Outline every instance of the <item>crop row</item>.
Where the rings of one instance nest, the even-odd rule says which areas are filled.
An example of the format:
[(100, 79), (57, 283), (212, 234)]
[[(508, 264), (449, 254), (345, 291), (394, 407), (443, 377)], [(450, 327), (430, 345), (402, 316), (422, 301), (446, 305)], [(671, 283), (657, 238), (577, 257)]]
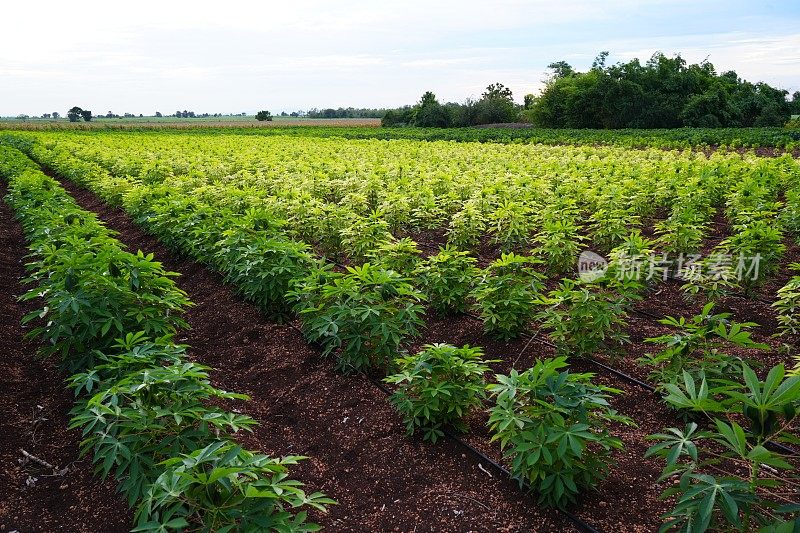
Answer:
[(133, 133), (170, 132), (177, 135), (216, 136), (234, 132), (239, 135), (312, 137), (358, 139), (476, 142), (510, 144), (589, 145), (613, 145), (631, 148), (653, 147), (663, 149), (701, 149), (718, 148), (729, 149), (776, 148), (784, 150), (796, 150), (800, 145), (800, 132), (795, 129), (771, 127), (761, 128), (691, 128), (647, 130), (643, 129), (598, 130), (586, 129), (504, 128), (388, 128), (362, 127), (331, 127), (321, 126), (310, 128), (304, 126), (265, 128), (238, 128), (227, 126), (223, 128), (197, 123), (189, 126), (149, 124), (144, 126), (137, 124), (93, 126), (89, 124), (76, 125), (45, 123), (7, 123), (0, 126), (14, 130), (37, 130), (72, 131), (86, 129), (88, 134), (104, 135), (111, 131), (127, 130)]
[(29, 334), (42, 342), (41, 355), (58, 357), (76, 397), (71, 427), (82, 429), (81, 453), (92, 454), (97, 471), (104, 478), (112, 474), (130, 505), (136, 506), (136, 531), (218, 531), (264, 529), (303, 531), (315, 530), (303, 508), (322, 509), (332, 501), (318, 493), (304, 494), (300, 483), (288, 478), (288, 467), (303, 457), (272, 458), (239, 447), (233, 439), (236, 432), (252, 428), (253, 419), (210, 405), (212, 399), (242, 400), (247, 397), (218, 389), (209, 384), (208, 368), (186, 360), (187, 347), (171, 341), (177, 330), (188, 326), (180, 316), (190, 302), (152, 255), (128, 253), (94, 215), (81, 209), (55, 180), (43, 174), (32, 161), (12, 147), (0, 146), (0, 176), (9, 182), (8, 200), (22, 226), (31, 250), (27, 282), (32, 287), (22, 298), (39, 306), (24, 318), (35, 325)]
[[(98, 192), (104, 199), (122, 204), (139, 222), (173, 248), (216, 267), (249, 298), (271, 313), (286, 313), (290, 304), (300, 314), (306, 336), (334, 355), (343, 370), (377, 368), (400, 372), (387, 378), (400, 386), (393, 398), (412, 430), (422, 429), (427, 437), (435, 440), (445, 425), (456, 425), (466, 411), (483, 403), (485, 390), (493, 397), (492, 430), (506, 450), (516, 475), (538, 489), (543, 502), (564, 506), (580, 490), (595, 484), (607, 469), (610, 452), (620, 445), (604, 428), (610, 422), (628, 422), (608, 409), (605, 398), (611, 391), (596, 387), (583, 376), (562, 371), (565, 356), (590, 355), (610, 343), (622, 341), (626, 310), (644, 289), (636, 280), (608, 278), (593, 282), (563, 280), (560, 287), (544, 295), (534, 258), (507, 253), (480, 273), (467, 253), (450, 248), (424, 260), (403, 251), (400, 242), (378, 254), (379, 263), (339, 270), (315, 260), (308, 247), (289, 238), (279, 218), (236, 199), (236, 185), (228, 185), (229, 195), (206, 195), (208, 189), (142, 184), (136, 180), (112, 176), (98, 165), (35, 144), (28, 147), (42, 163)], [(759, 348), (746, 331), (751, 324), (739, 324), (709, 306), (691, 321), (666, 320), (678, 333), (652, 342), (664, 345), (652, 362), (668, 403), (693, 420), (708, 420), (711, 431), (700, 431), (695, 423), (654, 438), (663, 440), (650, 453), (663, 455), (666, 461), (664, 478), (680, 475), (679, 503), (669, 517), (677, 525), (706, 528), (713, 521), (747, 529), (747, 520), (769, 521), (795, 509), (780, 505), (786, 498), (773, 490), (787, 482), (784, 476), (763, 476), (763, 464), (773, 471), (792, 469), (789, 463), (763, 446), (771, 439), (784, 438), (798, 406), (799, 378), (786, 377), (782, 366), (775, 367), (763, 383), (740, 358), (725, 355), (728, 346)], [(468, 348), (432, 346), (415, 355), (402, 355), (402, 347), (420, 325), (425, 300), (442, 313), (463, 310), (469, 296), (477, 303), (488, 332), (507, 337), (518, 333), (538, 314), (560, 351), (561, 359), (542, 361), (526, 372), (497, 377), (497, 383), (487, 385), (476, 377), (486, 371), (480, 354)], [(778, 214), (765, 208), (779, 190), (774, 173), (761, 171), (731, 189), (727, 195), (728, 215), (775, 220)], [(726, 461), (748, 467), (749, 477), (708, 475), (721, 445)], [(749, 422), (748, 433), (726, 413), (743, 412)], [(623, 241), (628, 248), (644, 241), (636, 232)], [(710, 463), (700, 458), (697, 449), (713, 456)], [(610, 255), (619, 259), (625, 247)], [(621, 262), (612, 261), (612, 272)]]

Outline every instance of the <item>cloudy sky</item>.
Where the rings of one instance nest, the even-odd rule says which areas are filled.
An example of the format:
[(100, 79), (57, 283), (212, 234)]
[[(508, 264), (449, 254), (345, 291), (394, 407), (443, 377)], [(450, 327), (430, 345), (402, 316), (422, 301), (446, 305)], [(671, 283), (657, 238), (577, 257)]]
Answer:
[(0, 115), (39, 114), (80, 106), (96, 113), (172, 113), (179, 108), (202, 112), (287, 111), (317, 107), (383, 107), (413, 103), (424, 90), (432, 90), (444, 101), (462, 101), (495, 80), (512, 87), (516, 99), (540, 89), (548, 63), (564, 59), (580, 70), (587, 68), (599, 51), (610, 50), (610, 63), (635, 57), (645, 60), (658, 50), (671, 55), (679, 52), (692, 63), (707, 58), (721, 71), (733, 69), (750, 81), (762, 80), (791, 91), (800, 90), (800, 3), (796, 0), (749, 2), (734, 0), (408, 0), (401, 2), (363, 0), (266, 2), (141, 0), (129, 3), (102, 1), (66, 2), (62, 0), (11, 2), (3, 6), (4, 19), (0, 33)]

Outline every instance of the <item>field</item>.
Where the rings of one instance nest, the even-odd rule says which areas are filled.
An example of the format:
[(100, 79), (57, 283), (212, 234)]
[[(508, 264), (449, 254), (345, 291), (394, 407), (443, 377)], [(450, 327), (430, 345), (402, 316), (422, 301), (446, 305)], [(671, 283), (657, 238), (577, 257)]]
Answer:
[[(73, 502), (68, 529), (161, 531), (318, 525), (332, 531), (655, 531), (664, 523), (677, 530), (793, 531), (797, 517), (800, 301), (800, 141), (783, 129), (624, 131), (504, 129), (425, 130), (359, 127), (267, 128), (141, 124), (132, 122), (118, 128), (98, 122), (84, 129), (24, 125), (0, 132), (0, 173), (3, 195), (3, 368), (11, 437), (0, 442), (0, 457), (9, 467), (0, 510), (10, 517), (0, 529), (49, 529), (67, 509), (46, 503), (52, 498)], [(38, 459), (19, 462), (20, 447)], [(66, 375), (75, 397), (60, 389)]]
[(65, 119), (44, 119), (34, 118), (22, 120), (18, 119), (0, 119), (0, 129), (33, 130), (68, 129), (72, 130), (141, 129), (179, 129), (240, 128), (247, 129), (273, 127), (309, 126), (350, 128), (357, 127), (375, 127), (380, 125), (380, 119), (365, 118), (353, 119), (316, 119), (297, 117), (273, 117), (273, 121), (258, 121), (252, 116), (197, 117), (193, 118), (168, 117), (147, 117), (113, 118), (95, 117), (89, 122), (80, 122), (72, 123)]

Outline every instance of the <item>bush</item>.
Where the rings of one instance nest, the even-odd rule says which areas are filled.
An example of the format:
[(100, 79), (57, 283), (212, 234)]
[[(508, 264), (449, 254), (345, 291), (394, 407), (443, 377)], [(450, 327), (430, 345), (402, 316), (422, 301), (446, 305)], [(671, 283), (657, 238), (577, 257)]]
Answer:
[(574, 501), (581, 491), (593, 487), (606, 476), (612, 463), (612, 452), (623, 448), (622, 442), (610, 434), (608, 426), (613, 423), (633, 424), (629, 419), (618, 415), (608, 406), (608, 396), (621, 391), (591, 384), (591, 374), (576, 374), (560, 370), (567, 366), (566, 358), (540, 359), (533, 368), (521, 373), (513, 369), (509, 376), (496, 375), (498, 383), (487, 387), (497, 404), (490, 411), (489, 426), (493, 433), (492, 440), (499, 440), (507, 458), (511, 459), (511, 469), (514, 475), (538, 493), (540, 503), (561, 508)]
[[(650, 440), (658, 441), (646, 453), (645, 457), (656, 456), (665, 459), (665, 466), (659, 481), (670, 481), (661, 497), (674, 499), (675, 507), (663, 517), (662, 532), (679, 528), (683, 531), (729, 530), (740, 531), (793, 531), (792, 519), (799, 507), (795, 504), (787, 504), (781, 494), (791, 490), (791, 475), (781, 475), (781, 470), (792, 471), (794, 467), (785, 457), (764, 447), (768, 441), (796, 441), (788, 431), (798, 412), (797, 398), (800, 393), (800, 376), (785, 377), (784, 365), (773, 366), (763, 383), (750, 368), (744, 365), (742, 371), (744, 386), (723, 388), (720, 394), (727, 398), (720, 403), (707, 395), (698, 399), (693, 393), (704, 394), (704, 386), (698, 388), (687, 373), (689, 396), (672, 392), (673, 401), (682, 397), (686, 405), (698, 406), (694, 411), (708, 415), (710, 431), (698, 431), (698, 425), (691, 421), (685, 429), (669, 428), (667, 432), (648, 436)], [(750, 431), (746, 431), (737, 422), (713, 417), (709, 412), (741, 412), (750, 423)], [(714, 465), (736, 464), (737, 468), (720, 472)]]
[(189, 454), (167, 460), (164, 464), (165, 470), (150, 488), (145, 499), (137, 510), (140, 525), (135, 532), (163, 532), (161, 523), (166, 522), (172, 529), (181, 530), (193, 524), (202, 525), (202, 531), (316, 531), (320, 528), (313, 524), (306, 524), (307, 512), (303, 511), (294, 515), (288, 510), (307, 506), (324, 512), (326, 504), (336, 503), (320, 493), (306, 494), (300, 489), (302, 483), (288, 478), (288, 466), (296, 464), (304, 458), (290, 456), (277, 459), (248, 451), (228, 441), (216, 441)]
[(353, 261), (361, 262), (367, 259), (370, 253), (380, 246), (392, 241), (393, 237), (388, 229), (388, 224), (383, 218), (382, 213), (376, 210), (366, 217), (357, 217), (340, 230), (342, 249), (346, 250), (348, 255)]
[(542, 221), (540, 230), (533, 239), (535, 255), (542, 259), (549, 272), (556, 274), (562, 274), (575, 267), (579, 254), (582, 237), (578, 232), (579, 227), (570, 220), (557, 219), (553, 217), (547, 217)]
[(264, 312), (277, 317), (285, 316), (289, 311), (289, 305), (286, 299), (286, 294), (290, 289), (291, 280), (305, 277), (312, 268), (313, 260), (307, 245), (279, 237), (269, 237), (257, 231), (243, 228), (235, 228), (224, 232), (224, 237), (216, 245), (215, 263), (224, 277), (225, 282), (232, 283), (243, 297), (259, 306)]
[(556, 347), (558, 355), (568, 356), (587, 357), (599, 351), (614, 353), (629, 340), (625, 330), (627, 326), (627, 311), (635, 300), (639, 299), (636, 293), (640, 283), (631, 280), (619, 281), (614, 279), (603, 278), (593, 281), (576, 281), (564, 279), (556, 290), (551, 291), (543, 301), (548, 307), (537, 315), (543, 329), (550, 331), (549, 335)]
[(465, 202), (461, 210), (455, 213), (452, 217), (449, 223), (448, 234), (448, 243), (462, 249), (472, 249), (479, 243), (482, 236), (486, 230), (486, 223), (478, 199), (472, 199)]
[(505, 340), (517, 337), (528, 325), (533, 320), (543, 285), (543, 276), (530, 267), (541, 262), (531, 257), (512, 254), (504, 254), (485, 269), (477, 286), (472, 292), (486, 332)]
[(294, 308), (300, 315), (305, 336), (311, 341), (321, 343), (325, 356), (335, 352), (338, 358), (337, 369), (346, 372), (390, 368), (392, 361), (401, 351), (401, 347), (405, 340), (418, 336), (418, 329), (423, 323), (422, 318), (424, 296), (413, 288), (408, 279), (393, 271), (381, 269), (366, 263), (360, 267), (348, 267), (346, 273), (333, 273), (328, 265), (318, 267), (306, 277), (293, 283), (293, 290), (287, 296), (295, 302)]
[[(777, 310), (779, 327), (782, 335), (796, 334), (800, 333), (800, 275), (795, 275), (784, 286), (777, 291), (777, 300), (771, 305)], [(794, 271), (800, 271), (800, 263), (795, 263), (790, 266)]]
[(468, 252), (460, 251), (449, 245), (439, 249), (439, 253), (426, 258), (414, 273), (421, 291), (425, 294), (432, 309), (442, 315), (460, 313), (467, 310), (467, 299), (473, 288), (474, 283), (479, 273), (479, 269), (475, 266), (477, 262)]
[(658, 321), (679, 331), (653, 338), (648, 338), (645, 342), (663, 345), (664, 349), (656, 354), (648, 354), (639, 361), (655, 368), (650, 377), (660, 383), (674, 383), (685, 371), (698, 381), (706, 376), (711, 380), (727, 381), (731, 375), (741, 374), (742, 362), (740, 358), (726, 353), (730, 347), (736, 346), (750, 349), (768, 349), (767, 345), (754, 342), (748, 330), (758, 324), (752, 323), (740, 323), (730, 320), (730, 313), (712, 314), (714, 303), (705, 304), (701, 313), (689, 319), (668, 317)]
[(384, 382), (400, 385), (389, 399), (403, 416), (408, 435), (412, 435), (418, 430), (423, 431), (423, 439), (435, 442), (444, 434), (443, 429), (450, 426), (459, 431), (465, 431), (467, 427), (462, 418), (471, 410), (480, 407), (485, 397), (484, 374), (489, 371), (480, 348), (472, 348), (467, 345), (460, 348), (445, 344), (425, 345), (419, 354), (395, 359), (398, 373), (387, 377)]
[(392, 270), (404, 276), (411, 275), (421, 260), (420, 251), (415, 241), (407, 237), (397, 240), (393, 239), (389, 241), (379, 244), (375, 250), (367, 252), (367, 256), (371, 264), (378, 266), (387, 270)]

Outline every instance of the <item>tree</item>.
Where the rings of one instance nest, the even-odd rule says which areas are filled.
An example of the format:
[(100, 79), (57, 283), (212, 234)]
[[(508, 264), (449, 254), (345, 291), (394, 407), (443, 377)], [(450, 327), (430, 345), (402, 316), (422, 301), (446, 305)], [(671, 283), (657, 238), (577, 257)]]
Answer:
[(753, 84), (740, 79), (735, 72), (716, 73), (713, 65), (706, 61), (696, 64), (689, 64), (679, 55), (668, 57), (658, 51), (643, 65), (638, 59), (612, 65), (606, 65), (608, 52), (600, 52), (588, 72), (574, 72), (566, 62), (552, 63), (553, 76), (548, 80), (542, 93), (524, 113), (525, 119), (540, 127), (589, 128), (672, 128), (685, 126), (700, 127), (749, 127), (759, 125), (779, 125), (785, 122), (791, 110), (791, 103), (786, 100), (786, 92), (762, 83)]
[(89, 110), (81, 110), (80, 114), (84, 121), (88, 122), (91, 121), (92, 117), (92, 112)]
[(160, 112), (156, 111), (155, 113), (155, 117), (161, 118), (162, 116), (162, 114)]
[(420, 127), (446, 127), (450, 126), (451, 120), (448, 110), (438, 102), (434, 93), (430, 91), (426, 91), (422, 96), (419, 102), (415, 107), (413, 113), (413, 124)]
[(272, 121), (272, 117), (270, 112), (265, 110), (264, 110), (257, 112), (255, 116), (256, 120), (261, 121)]
[(67, 116), (70, 122), (78, 122), (82, 116), (83, 110), (79, 107), (75, 106), (67, 112)]
[(490, 84), (486, 89), (482, 95), (482, 99), (505, 99), (513, 102), (513, 97), (511, 89), (506, 87), (500, 82), (494, 84)]
[(46, 113), (42, 114), (41, 118), (45, 119), (49, 119), (51, 118), (51, 114), (49, 113)]
[(791, 105), (791, 114), (800, 114), (800, 91), (795, 91), (792, 96)]
[(52, 114), (52, 118), (58, 120), (56, 119), (60, 118), (60, 113), (56, 112), (53, 112)]
[(535, 95), (531, 94), (526, 94), (524, 97), (524, 103), (523, 108), (526, 110), (530, 109), (533, 107), (535, 100)]
[(475, 103), (474, 116), (470, 122), (472, 125), (502, 123), (513, 122), (517, 120), (518, 108), (514, 102), (511, 89), (506, 87), (501, 83), (496, 83), (488, 85), (484, 92), (481, 99)]
[(562, 61), (553, 62), (546, 67), (553, 71), (552, 78), (553, 79), (563, 78), (574, 74), (574, 70), (572, 66), (567, 62), (562, 60)]
[(598, 55), (593, 62), (592, 67), (593, 70), (603, 70), (605, 67), (607, 59), (609, 55), (609, 51), (601, 51)]

